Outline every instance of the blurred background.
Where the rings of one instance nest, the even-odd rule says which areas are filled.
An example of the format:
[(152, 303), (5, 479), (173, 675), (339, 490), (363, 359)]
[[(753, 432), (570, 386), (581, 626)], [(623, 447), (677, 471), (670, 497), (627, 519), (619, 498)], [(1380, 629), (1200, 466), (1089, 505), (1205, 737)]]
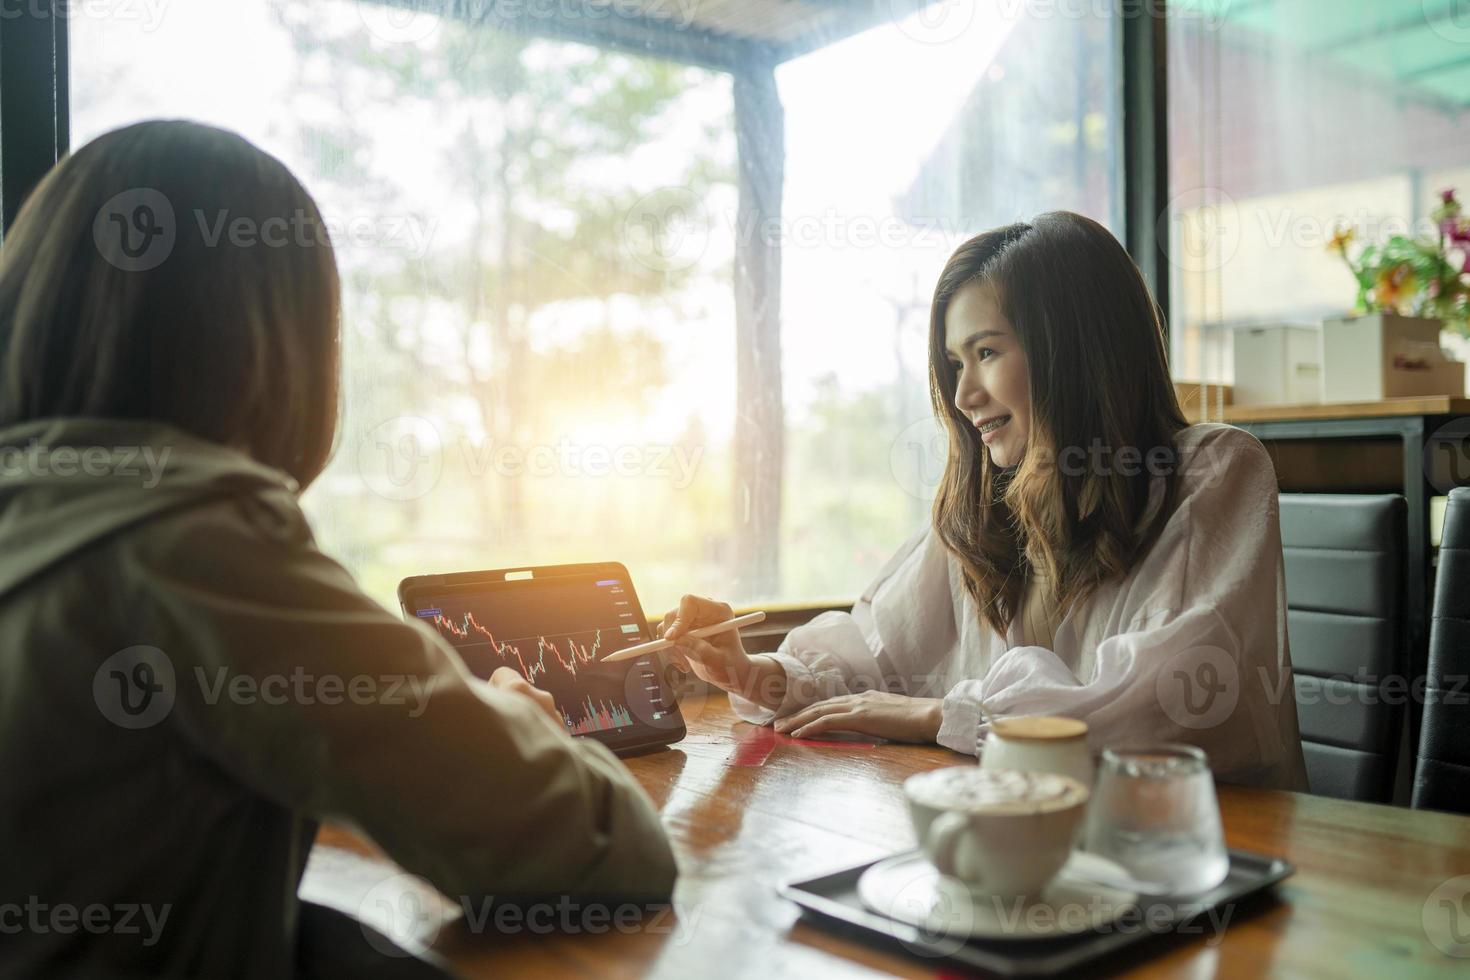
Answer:
[[(928, 300), (946, 257), (967, 236), (1051, 209), (1079, 210), (1124, 236), (1122, 29), (1130, 5), (1102, 0), (818, 3), (781, 0), (546, 1), (142, 0), (76, 9), (70, 21), (70, 145), (144, 117), (189, 117), (235, 129), (287, 162), (322, 204), (342, 266), (346, 416), (333, 465), (305, 497), (321, 541), (386, 605), (404, 574), (614, 558), (629, 565), (654, 616), (689, 590), (744, 603), (848, 601), (926, 515), (944, 455), (927, 397)], [(1348, 309), (1356, 286), (1326, 244), (1339, 221), (1373, 233), (1426, 220), (1442, 188), (1470, 180), (1470, 14), (1451, 0), (1173, 0), (1167, 23), (1169, 202), (1159, 218), (1176, 377), (1215, 386), (1232, 382), (1231, 338), (1241, 326), (1308, 321)]]

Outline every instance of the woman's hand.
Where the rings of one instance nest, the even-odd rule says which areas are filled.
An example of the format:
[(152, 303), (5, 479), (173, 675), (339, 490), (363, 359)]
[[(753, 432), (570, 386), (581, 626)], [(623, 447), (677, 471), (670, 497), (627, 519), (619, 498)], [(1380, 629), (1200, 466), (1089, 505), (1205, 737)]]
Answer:
[(687, 637), (690, 630), (732, 619), (735, 613), (729, 604), (685, 594), (677, 608), (665, 614), (661, 623), (660, 633), (662, 637), (676, 642), (676, 646), (667, 652), (672, 665), (728, 692), (734, 693), (774, 709), (781, 703), (785, 692), (785, 676), (782, 668), (767, 657), (749, 655), (745, 650), (738, 630), (728, 630), (706, 638)]
[(831, 731), (851, 731), (903, 742), (936, 742), (942, 718), (942, 699), (914, 697), (875, 691), (865, 693), (835, 697), (812, 705), (776, 721), (774, 726), (778, 732), (800, 738), (808, 737)]
[(550, 717), (559, 728), (565, 729), (566, 723), (557, 708), (552, 695), (531, 685), (518, 670), (510, 667), (500, 667), (495, 670), (489, 679), (490, 686), (504, 692), (527, 698)]

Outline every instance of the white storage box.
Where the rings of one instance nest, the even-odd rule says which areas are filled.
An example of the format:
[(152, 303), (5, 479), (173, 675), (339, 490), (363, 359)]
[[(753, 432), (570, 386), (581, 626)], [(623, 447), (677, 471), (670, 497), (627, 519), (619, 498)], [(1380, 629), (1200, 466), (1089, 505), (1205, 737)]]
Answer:
[(1318, 402), (1321, 394), (1321, 331), (1315, 327), (1287, 325), (1236, 328), (1233, 332), (1234, 400), (1235, 405), (1302, 404)]
[(1380, 313), (1325, 321), (1322, 329), (1322, 399), (1325, 403), (1375, 401), (1388, 398), (1430, 395), (1465, 395), (1464, 363), (1447, 358), (1440, 346), (1440, 320)]

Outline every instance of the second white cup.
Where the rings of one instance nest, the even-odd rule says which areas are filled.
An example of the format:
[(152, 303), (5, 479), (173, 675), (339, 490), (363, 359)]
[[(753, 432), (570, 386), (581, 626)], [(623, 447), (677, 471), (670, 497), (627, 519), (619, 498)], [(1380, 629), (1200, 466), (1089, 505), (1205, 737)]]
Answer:
[(999, 769), (1038, 773), (1055, 773), (1072, 777), (1090, 789), (1094, 782), (1095, 764), (1087, 744), (1088, 727), (1085, 722), (1073, 718), (1046, 716), (1019, 716), (993, 720), (989, 733), (980, 749), (980, 766), (985, 769)]

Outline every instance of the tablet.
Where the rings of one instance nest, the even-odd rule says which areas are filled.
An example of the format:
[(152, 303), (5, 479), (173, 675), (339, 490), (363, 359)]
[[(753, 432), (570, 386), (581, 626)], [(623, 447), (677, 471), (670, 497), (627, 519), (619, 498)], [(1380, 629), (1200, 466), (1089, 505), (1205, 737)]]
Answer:
[(602, 656), (653, 639), (627, 570), (618, 562), (493, 570), (409, 577), (400, 582), (398, 593), (405, 616), (426, 623), (452, 645), (472, 673), (486, 679), (499, 667), (513, 667), (535, 686), (552, 694), (566, 729), (575, 736), (593, 738), (622, 754), (679, 741), (686, 732), (675, 694), (666, 683), (658, 653), (614, 664), (600, 664)]

